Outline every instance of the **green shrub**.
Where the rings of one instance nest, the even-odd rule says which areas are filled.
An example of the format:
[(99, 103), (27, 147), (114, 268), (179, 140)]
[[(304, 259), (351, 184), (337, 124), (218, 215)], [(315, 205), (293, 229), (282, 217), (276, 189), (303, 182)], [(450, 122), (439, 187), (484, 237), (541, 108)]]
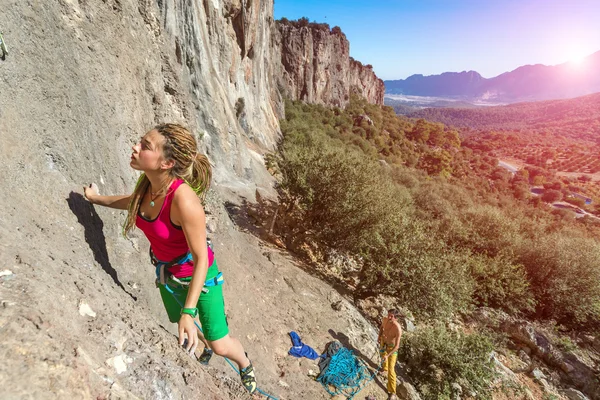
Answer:
[(394, 185), (389, 175), (382, 171), (380, 165), (357, 150), (346, 148), (339, 140), (331, 139), (317, 131), (310, 133), (298, 132), (288, 133), (277, 162), (282, 178), (279, 187), (283, 203), (296, 207), (298, 212), (297, 224), (299, 228), (296, 234), (309, 236), (321, 243), (339, 250), (356, 254), (369, 245), (369, 241), (397, 215), (404, 213), (411, 200), (407, 191)]
[(499, 255), (512, 253), (522, 240), (518, 221), (509, 217), (506, 212), (497, 207), (485, 205), (474, 206), (464, 211), (461, 216), (463, 223), (463, 227), (462, 231), (456, 231), (456, 234), (448, 239), (451, 244), (470, 250), (477, 254), (482, 254), (493, 258)]
[(529, 284), (524, 268), (520, 265), (513, 263), (509, 259), (501, 257), (495, 258), (474, 255), (468, 258), (471, 275), (473, 277), (475, 286), (474, 291), (474, 296), (479, 306), (486, 306), (501, 309), (511, 314), (517, 314), (528, 313), (534, 310), (535, 301), (530, 291)]
[(541, 199), (545, 202), (550, 203), (556, 202), (561, 200), (563, 196), (561, 192), (557, 190), (550, 189), (546, 189), (542, 195)]
[(390, 225), (371, 241), (371, 247), (363, 254), (364, 266), (361, 272), (361, 280), (370, 291), (395, 296), (404, 305), (421, 318), (447, 318), (456, 312), (465, 311), (470, 308), (473, 289), (473, 283), (467, 267), (468, 255), (446, 248), (443, 243), (433, 239), (423, 225), (408, 218)]
[(566, 352), (571, 352), (576, 349), (577, 349), (577, 345), (567, 336), (560, 336), (556, 339), (555, 343), (557, 347)]
[(399, 359), (406, 364), (406, 371), (418, 390), (425, 399), (449, 399), (454, 398), (453, 394), (452, 383), (458, 383), (466, 393), (475, 393), (475, 398), (491, 399), (491, 383), (495, 376), (494, 367), (490, 356), (494, 346), (487, 337), (479, 334), (467, 334), (452, 332), (440, 325), (419, 329), (412, 334), (408, 334), (403, 338), (399, 354)]
[(591, 328), (597, 327), (600, 320), (600, 245), (596, 240), (575, 236), (569, 231), (551, 233), (533, 242), (525, 242), (519, 254), (519, 261), (525, 266), (537, 304), (536, 310), (538, 317), (546, 319), (554, 319), (560, 324), (572, 328)]

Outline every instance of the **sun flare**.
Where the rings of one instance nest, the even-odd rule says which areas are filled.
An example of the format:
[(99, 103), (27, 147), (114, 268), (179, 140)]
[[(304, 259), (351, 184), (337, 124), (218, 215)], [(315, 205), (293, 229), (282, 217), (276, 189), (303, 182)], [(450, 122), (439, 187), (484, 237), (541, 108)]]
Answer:
[(584, 51), (573, 51), (568, 59), (569, 59), (569, 63), (575, 66), (579, 66), (580, 65), (584, 62), (587, 55)]

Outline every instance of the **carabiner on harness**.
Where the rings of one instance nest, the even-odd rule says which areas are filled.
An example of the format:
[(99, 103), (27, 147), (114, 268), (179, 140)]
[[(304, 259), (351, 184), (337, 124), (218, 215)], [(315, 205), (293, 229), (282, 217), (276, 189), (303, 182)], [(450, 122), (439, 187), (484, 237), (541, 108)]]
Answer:
[[(187, 252), (187, 253), (177, 257), (173, 260), (169, 262), (165, 262), (157, 259), (150, 247), (149, 251), (151, 262), (156, 268), (155, 272), (156, 276), (156, 286), (160, 285), (167, 286), (168, 279), (182, 286), (189, 286), (192, 281), (182, 280), (171, 275), (168, 270), (173, 266), (183, 264), (193, 259), (191, 252)], [(204, 293), (209, 293), (209, 287), (221, 285), (224, 283), (223, 273), (219, 272), (216, 276), (205, 281), (202, 291)], [(208, 239), (207, 244), (212, 249), (212, 243)]]

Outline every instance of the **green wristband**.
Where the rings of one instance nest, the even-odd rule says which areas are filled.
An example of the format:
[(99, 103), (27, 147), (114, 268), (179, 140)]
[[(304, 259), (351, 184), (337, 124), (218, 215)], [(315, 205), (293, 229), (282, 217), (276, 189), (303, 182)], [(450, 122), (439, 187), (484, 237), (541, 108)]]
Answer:
[(180, 315), (187, 314), (193, 317), (194, 319), (198, 314), (198, 308), (182, 308), (180, 314)]

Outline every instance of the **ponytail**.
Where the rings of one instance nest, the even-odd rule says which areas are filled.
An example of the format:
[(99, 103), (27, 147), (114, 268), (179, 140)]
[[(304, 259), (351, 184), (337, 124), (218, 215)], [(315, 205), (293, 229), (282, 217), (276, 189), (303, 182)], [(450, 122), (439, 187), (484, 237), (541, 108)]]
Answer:
[(203, 204), (205, 203), (206, 195), (209, 188), (212, 177), (212, 169), (208, 158), (203, 154), (197, 153), (188, 170), (190, 174), (186, 177), (180, 177), (192, 188)]

